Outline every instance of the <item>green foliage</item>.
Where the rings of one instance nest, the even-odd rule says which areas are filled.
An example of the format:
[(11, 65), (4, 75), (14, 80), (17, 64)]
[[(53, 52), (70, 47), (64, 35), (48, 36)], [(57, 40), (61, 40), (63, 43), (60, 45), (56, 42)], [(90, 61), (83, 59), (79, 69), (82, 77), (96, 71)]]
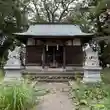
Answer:
[(93, 13), (94, 16), (97, 17), (95, 16), (100, 16), (100, 14), (104, 12), (107, 7), (106, 4), (107, 4), (107, 0), (98, 0), (98, 1), (95, 6), (95, 7), (90, 9), (90, 12)]
[(0, 110), (30, 110), (35, 106), (36, 106), (38, 100), (37, 100), (39, 96), (43, 95), (43, 91), (42, 93), (41, 90), (35, 88), (34, 89), (32, 85), (27, 83), (28, 82), (22, 81), (10, 81), (6, 82), (3, 82), (0, 86)]
[(16, 40), (14, 36), (12, 36), (12, 33), (19, 32), (23, 31), (25, 27), (27, 24), (28, 23), (24, 22), (26, 18), (24, 17), (25, 13), (22, 13), (22, 6), (20, 7), (19, 8), (18, 3), (20, 3), (20, 0), (0, 0), (0, 67), (3, 67), (5, 62), (6, 62), (8, 54), (8, 49), (10, 49), (10, 48)]
[(75, 23), (76, 21), (76, 23), (81, 25), (83, 31), (86, 32), (94, 32), (98, 34), (99, 35), (103, 36), (105, 33), (106, 35), (110, 34), (110, 32), (108, 28), (109, 26), (109, 21), (110, 17), (109, 17), (110, 15), (109, 14), (110, 10), (107, 9), (109, 9), (110, 1), (108, 0), (88, 0), (87, 2), (83, 2), (83, 7), (82, 4), (76, 12), (74, 12), (73, 19), (73, 23)]
[[(110, 36), (109, 38), (110, 32), (110, 7), (109, 9), (110, 4), (110, 0), (88, 0), (88, 2), (82, 2), (84, 3), (83, 7), (82, 4), (79, 9), (75, 12), (74, 11), (73, 19), (73, 23), (75, 23), (81, 25), (82, 31), (86, 32), (90, 32), (95, 33), (96, 37), (95, 41), (96, 39), (98, 42), (103, 41), (109, 42)], [(104, 53), (102, 52), (100, 56), (101, 64), (102, 62), (101, 66), (106, 66), (106, 64), (110, 64), (110, 60), (109, 51), (110, 45), (108, 46), (106, 47), (108, 48), (103, 48), (104, 52)]]
[(104, 52), (103, 52), (101, 57), (104, 62), (104, 63), (109, 64), (110, 64), (110, 43), (104, 48)]
[(5, 74), (3, 69), (0, 69), (0, 81), (3, 80)]
[(82, 78), (81, 73), (76, 72), (74, 75), (75, 79), (79, 84)]
[(76, 103), (76, 108), (77, 106), (78, 110), (83, 110), (85, 108), (88, 110), (109, 110), (110, 108), (110, 104), (109, 106), (110, 100), (110, 90), (109, 85), (106, 85), (102, 83), (99, 83), (95, 84), (88, 84), (84, 85), (84, 84), (79, 85), (79, 87), (75, 89), (76, 88), (72, 87), (71, 94), (74, 95), (73, 100), (74, 98), (74, 103)]
[(109, 84), (110, 84), (110, 68), (104, 68), (101, 72), (101, 76), (104, 83)]
[(21, 23), (22, 24), (23, 24), (22, 20), (22, 16), (21, 13), (20, 8), (18, 8), (14, 0), (7, 0), (9, 1), (5, 0), (0, 0), (0, 14), (1, 12), (0, 21), (0, 30), (1, 30), (8, 33), (16, 32), (16, 31), (20, 30)]

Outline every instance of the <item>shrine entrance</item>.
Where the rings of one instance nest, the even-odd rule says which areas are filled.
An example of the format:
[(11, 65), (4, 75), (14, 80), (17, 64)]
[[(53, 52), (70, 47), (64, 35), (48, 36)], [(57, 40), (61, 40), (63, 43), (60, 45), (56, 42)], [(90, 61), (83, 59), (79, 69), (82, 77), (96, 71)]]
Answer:
[(50, 68), (56, 68), (64, 66), (63, 65), (63, 46), (49, 46), (47, 47), (46, 45), (45, 49), (46, 57), (45, 55), (46, 59), (45, 57), (46, 63), (46, 65)]

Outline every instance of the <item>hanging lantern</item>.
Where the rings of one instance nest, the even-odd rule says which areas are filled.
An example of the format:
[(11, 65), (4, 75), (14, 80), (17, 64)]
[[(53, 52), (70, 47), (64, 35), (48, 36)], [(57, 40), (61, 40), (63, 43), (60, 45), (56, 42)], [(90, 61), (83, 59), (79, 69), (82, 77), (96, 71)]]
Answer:
[(59, 45), (57, 43), (57, 50), (59, 50)]
[(46, 45), (46, 51), (48, 51), (48, 45)]

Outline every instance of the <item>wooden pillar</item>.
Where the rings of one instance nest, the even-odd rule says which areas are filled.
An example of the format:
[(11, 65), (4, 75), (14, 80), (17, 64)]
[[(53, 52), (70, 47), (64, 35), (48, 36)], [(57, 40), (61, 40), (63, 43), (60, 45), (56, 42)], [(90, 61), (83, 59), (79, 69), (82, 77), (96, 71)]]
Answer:
[(42, 63), (42, 67), (44, 70), (45, 66), (45, 45), (43, 46), (43, 50)]
[(66, 66), (66, 49), (64, 44), (63, 46), (63, 67), (65, 70)]

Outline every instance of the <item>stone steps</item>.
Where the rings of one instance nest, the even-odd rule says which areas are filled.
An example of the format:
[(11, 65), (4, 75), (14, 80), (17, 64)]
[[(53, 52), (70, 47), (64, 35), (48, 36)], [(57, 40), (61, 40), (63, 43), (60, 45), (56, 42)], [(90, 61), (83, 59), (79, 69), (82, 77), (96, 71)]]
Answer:
[[(73, 73), (60, 73), (56, 72), (58, 73), (23, 73), (23, 76), (26, 77), (27, 77), (32, 80), (43, 81), (66, 81), (73, 80), (75, 78), (75, 74)], [(83, 77), (83, 74), (80, 74), (80, 77)]]
[(27, 68), (23, 70), (22, 73), (22, 74), (24, 77), (27, 76), (29, 77), (29, 79), (41, 81), (66, 81), (73, 80), (75, 76), (76, 72), (77, 73), (79, 74), (79, 72), (81, 77), (82, 77), (84, 72), (82, 68), (78, 68), (73, 70), (71, 69), (65, 69), (67, 70), (61, 69), (44, 69), (44, 70), (32, 68)]

